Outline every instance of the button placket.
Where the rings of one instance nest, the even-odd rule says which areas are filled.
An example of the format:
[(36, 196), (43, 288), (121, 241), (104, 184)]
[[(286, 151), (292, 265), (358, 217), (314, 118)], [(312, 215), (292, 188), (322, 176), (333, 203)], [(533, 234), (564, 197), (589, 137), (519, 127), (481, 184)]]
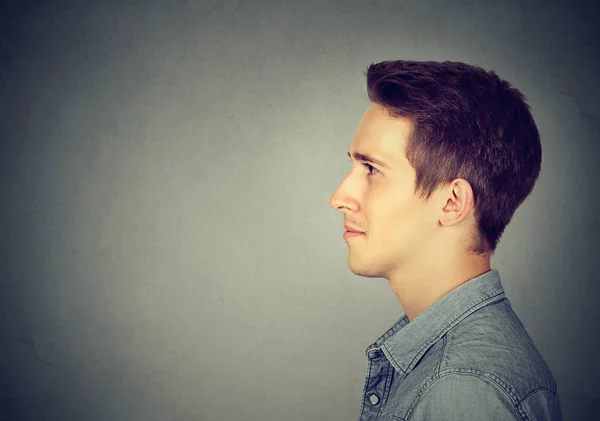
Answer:
[(364, 391), (363, 400), (363, 416), (360, 420), (376, 420), (378, 417), (383, 405), (387, 387), (390, 367), (389, 363), (382, 353), (381, 348), (373, 347), (367, 351), (368, 363), (370, 368), (369, 372), (369, 376), (367, 380), (367, 386)]

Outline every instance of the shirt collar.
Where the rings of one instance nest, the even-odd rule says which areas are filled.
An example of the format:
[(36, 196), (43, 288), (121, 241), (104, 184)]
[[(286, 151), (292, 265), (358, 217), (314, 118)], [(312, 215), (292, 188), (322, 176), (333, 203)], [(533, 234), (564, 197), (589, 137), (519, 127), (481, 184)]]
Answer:
[(391, 328), (385, 333), (371, 346), (367, 350), (367, 355), (374, 348), (379, 347), (397, 371), (404, 373), (410, 372), (428, 349), (435, 343), (451, 328), (466, 317), (481, 308), (490, 304), (504, 299), (505, 294), (497, 268), (491, 270), (469, 280), (450, 291), (411, 321), (405, 315)]

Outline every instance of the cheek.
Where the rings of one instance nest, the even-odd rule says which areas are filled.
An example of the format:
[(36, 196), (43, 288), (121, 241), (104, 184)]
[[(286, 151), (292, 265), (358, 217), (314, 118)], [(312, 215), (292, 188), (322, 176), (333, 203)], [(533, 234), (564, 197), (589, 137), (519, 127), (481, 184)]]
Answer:
[(391, 221), (398, 221), (403, 222), (413, 218), (419, 213), (417, 204), (412, 195), (402, 189), (396, 188), (394, 189), (382, 189), (379, 191), (374, 191), (371, 198), (372, 206), (372, 211)]
[(412, 198), (405, 198), (399, 197), (394, 200), (384, 201), (380, 199), (375, 206), (372, 206), (372, 224), (377, 236), (387, 245), (392, 247), (396, 244), (410, 242), (421, 234), (425, 227), (426, 216), (424, 207)]

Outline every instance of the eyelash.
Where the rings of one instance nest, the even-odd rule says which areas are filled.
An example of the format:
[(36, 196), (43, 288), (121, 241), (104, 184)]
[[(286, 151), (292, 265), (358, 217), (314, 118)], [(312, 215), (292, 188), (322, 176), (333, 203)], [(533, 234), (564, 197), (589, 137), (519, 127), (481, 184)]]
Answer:
[[(363, 163), (362, 165), (369, 170), (368, 178), (379, 172), (379, 170), (371, 165), (366, 163)], [(371, 169), (377, 171), (372, 173), (370, 172)]]

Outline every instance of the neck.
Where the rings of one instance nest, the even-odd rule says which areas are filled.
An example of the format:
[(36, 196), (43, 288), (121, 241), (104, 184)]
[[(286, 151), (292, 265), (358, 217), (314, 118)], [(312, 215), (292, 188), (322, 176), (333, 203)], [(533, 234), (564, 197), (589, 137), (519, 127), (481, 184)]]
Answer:
[(462, 284), (490, 270), (490, 254), (476, 255), (460, 255), (447, 253), (428, 253), (428, 261), (414, 261), (399, 268), (387, 278), (391, 288), (398, 298), (402, 307), (410, 321), (411, 321), (446, 294)]

